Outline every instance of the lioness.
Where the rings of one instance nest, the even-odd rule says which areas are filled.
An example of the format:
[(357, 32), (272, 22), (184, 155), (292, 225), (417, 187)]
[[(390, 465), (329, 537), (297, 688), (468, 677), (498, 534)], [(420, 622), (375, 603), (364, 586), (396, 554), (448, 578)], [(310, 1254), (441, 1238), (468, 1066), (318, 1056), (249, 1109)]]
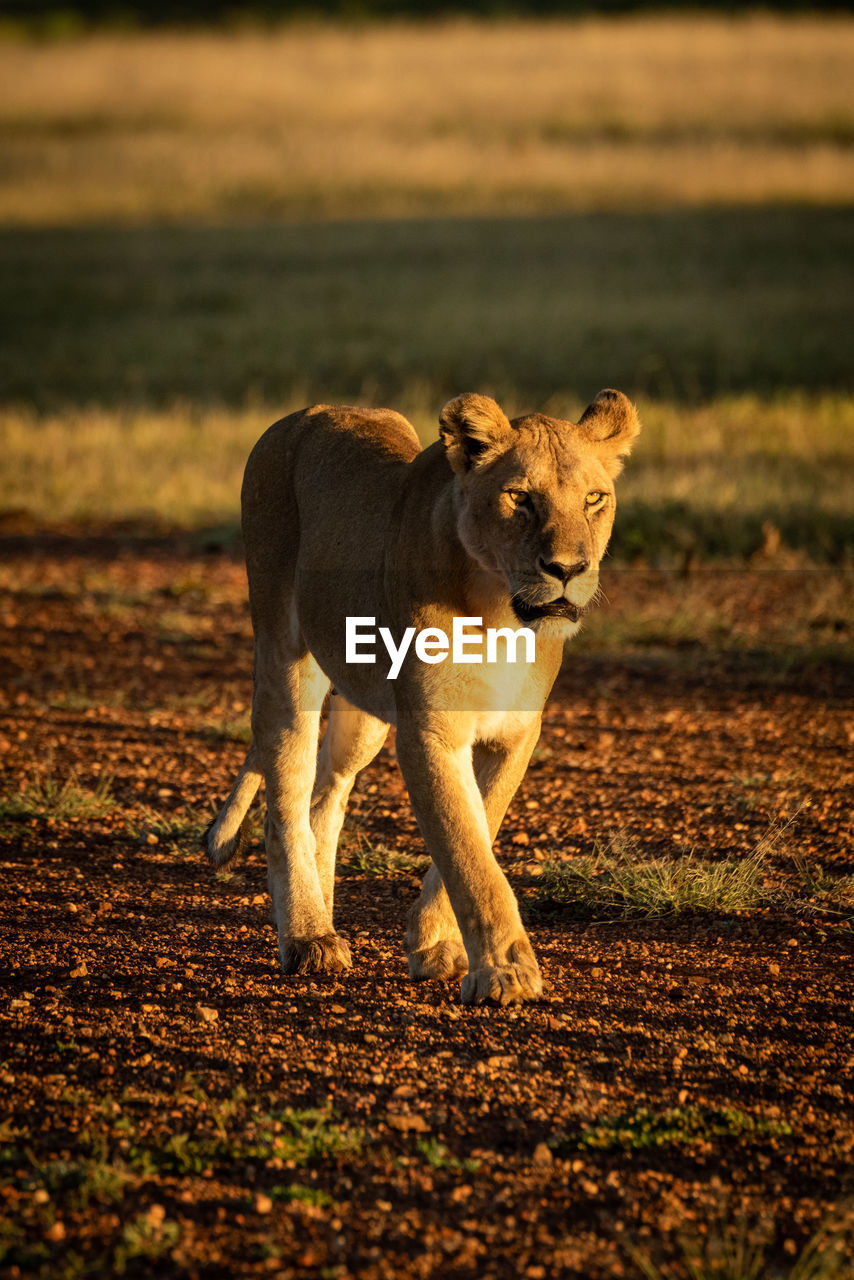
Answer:
[[(597, 590), (598, 570), (615, 518), (614, 480), (640, 429), (635, 408), (621, 392), (602, 390), (576, 424), (536, 414), (509, 421), (494, 399), (467, 393), (447, 403), (440, 416), (440, 440), (422, 451), (413, 426), (395, 411), (319, 406), (283, 418), (262, 435), (248, 459), (242, 491), (242, 515), (255, 649), (252, 743), (228, 801), (205, 835), (213, 866), (225, 865), (244, 843), (244, 817), (263, 777), (266, 784), (265, 852), (283, 972), (340, 972), (352, 964), (347, 943), (334, 929), (332, 915), (336, 846), (354, 776), (374, 758), (394, 723), (398, 758), (432, 863), (408, 922), (407, 949), (412, 979), (462, 977), (461, 1001), (510, 1003), (539, 997), (542, 979), (512, 891), (491, 850), (493, 840), (539, 736), (542, 709), (561, 663), (562, 649)], [(373, 619), (397, 638), (412, 626), (452, 632), (453, 618), (480, 619), (482, 627), (534, 630), (535, 661), (512, 661), (509, 644), (491, 664), (420, 659), (411, 649), (393, 681), (380, 646), (375, 663), (345, 661), (346, 618)], [(316, 759), (321, 703), (334, 683), (328, 726)]]

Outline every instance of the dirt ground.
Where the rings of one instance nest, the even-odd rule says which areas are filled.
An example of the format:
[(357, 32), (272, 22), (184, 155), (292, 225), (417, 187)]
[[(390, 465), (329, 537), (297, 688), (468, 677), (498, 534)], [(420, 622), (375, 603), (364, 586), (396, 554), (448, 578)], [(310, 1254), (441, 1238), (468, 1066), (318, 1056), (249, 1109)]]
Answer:
[[(787, 1276), (819, 1230), (821, 1277), (854, 1276), (854, 929), (825, 884), (852, 873), (853, 687), (850, 669), (828, 655), (770, 663), (757, 647), (737, 653), (649, 645), (570, 654), (547, 709), (541, 742), (495, 846), (519, 896), (550, 991), (538, 1006), (463, 1009), (456, 985), (409, 983), (402, 945), (406, 909), (417, 895), (420, 843), (390, 744), (357, 784), (342, 842), (336, 923), (350, 939), (355, 967), (341, 978), (281, 978), (259, 843), (227, 874), (213, 875), (197, 848), (199, 831), (228, 790), (243, 753), (250, 692), (251, 640), (240, 557), (166, 542), (95, 536), (4, 539), (0, 622), (3, 894), (0, 1017), (0, 1272), (3, 1276), (312, 1277), (608, 1277), (687, 1273), (687, 1259), (700, 1258), (706, 1275), (748, 1274), (712, 1268), (726, 1250), (764, 1250), (763, 1276)], [(622, 919), (549, 905), (538, 890), (547, 859), (575, 860), (617, 832), (653, 856), (684, 848), (712, 861), (743, 857), (792, 818), (767, 855), (767, 898), (750, 910), (660, 919)], [(760, 636), (767, 612), (797, 607), (797, 575), (784, 579), (764, 605), (746, 585)]]

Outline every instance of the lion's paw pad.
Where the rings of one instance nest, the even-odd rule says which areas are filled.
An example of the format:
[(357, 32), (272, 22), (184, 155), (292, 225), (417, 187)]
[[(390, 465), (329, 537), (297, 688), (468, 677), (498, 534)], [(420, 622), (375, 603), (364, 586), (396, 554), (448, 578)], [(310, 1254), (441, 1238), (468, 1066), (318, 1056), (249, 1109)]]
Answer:
[(496, 1003), (500, 1006), (538, 1000), (543, 994), (542, 979), (537, 966), (518, 964), (491, 966), (470, 971), (463, 980), (461, 990), (461, 1001), (465, 1004)]
[(460, 940), (443, 940), (430, 947), (413, 951), (409, 955), (410, 976), (414, 980), (424, 980), (429, 979), (450, 980), (464, 975), (468, 969), (468, 962), (465, 950)]
[(281, 966), (283, 973), (289, 975), (313, 973), (327, 973), (336, 974), (350, 968), (352, 964), (349, 945), (343, 937), (335, 933), (312, 938), (287, 938), (280, 945)]

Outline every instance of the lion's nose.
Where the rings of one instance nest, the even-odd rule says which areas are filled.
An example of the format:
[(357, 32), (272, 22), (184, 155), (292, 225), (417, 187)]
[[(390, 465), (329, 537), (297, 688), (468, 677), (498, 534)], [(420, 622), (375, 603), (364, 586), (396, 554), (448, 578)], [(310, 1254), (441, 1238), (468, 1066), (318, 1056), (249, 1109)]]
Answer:
[(558, 579), (564, 587), (571, 579), (588, 570), (590, 563), (586, 560), (580, 560), (572, 564), (568, 564), (555, 560), (547, 561), (541, 556), (538, 562), (541, 572)]

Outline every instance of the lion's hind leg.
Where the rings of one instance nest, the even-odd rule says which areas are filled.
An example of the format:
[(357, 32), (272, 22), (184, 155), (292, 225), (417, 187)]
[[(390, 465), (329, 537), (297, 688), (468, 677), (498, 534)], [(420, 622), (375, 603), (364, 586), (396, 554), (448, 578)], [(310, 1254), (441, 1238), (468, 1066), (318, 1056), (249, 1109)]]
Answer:
[(265, 831), (268, 877), (278, 935), (282, 969), (287, 975), (320, 972), (338, 973), (352, 965), (347, 942), (334, 931), (330, 911), (324, 899), (315, 856), (315, 837), (309, 821), (321, 705), (329, 683), (309, 652), (288, 662), (279, 648), (268, 660), (267, 646), (259, 643), (256, 647), (256, 688), (253, 709), (253, 732), (258, 758), (265, 777), (267, 809)]
[(435, 979), (452, 980), (467, 974), (468, 961), (460, 930), (441, 876), (435, 863), (431, 864), (425, 876), (419, 898), (409, 913), (407, 928), (407, 951), (410, 975), (413, 980)]
[(357, 774), (371, 762), (380, 750), (388, 734), (388, 724), (360, 710), (336, 692), (332, 697), (328, 724), (318, 756), (316, 777), (311, 802), (311, 828), (315, 838), (317, 871), (326, 905), (331, 917), (333, 904), (335, 861), (338, 841), (348, 800)]

